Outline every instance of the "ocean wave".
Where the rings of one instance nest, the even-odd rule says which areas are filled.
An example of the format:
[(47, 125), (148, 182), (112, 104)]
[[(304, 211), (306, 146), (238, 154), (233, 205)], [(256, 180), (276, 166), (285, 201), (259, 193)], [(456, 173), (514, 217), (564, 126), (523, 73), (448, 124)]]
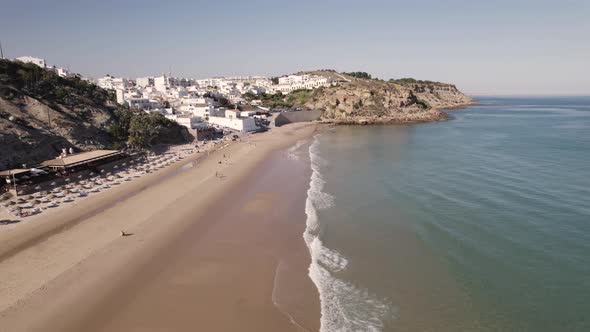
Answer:
[(350, 262), (338, 251), (327, 248), (319, 238), (320, 228), (317, 211), (334, 207), (334, 197), (323, 190), (326, 183), (321, 174), (321, 167), (327, 165), (327, 161), (322, 158), (319, 153), (319, 141), (317, 135), (309, 148), (309, 154), (312, 172), (306, 203), (305, 211), (307, 215), (306, 228), (303, 237), (310, 251), (311, 259), (309, 270), (309, 275), (316, 286), (320, 295), (321, 315), (321, 332), (344, 331), (381, 331), (384, 327), (382, 319), (395, 317), (396, 313), (394, 307), (386, 301), (379, 299), (374, 295), (338, 277), (337, 274), (345, 270)]
[(301, 160), (300, 152), (301, 148), (306, 142), (305, 140), (298, 140), (295, 145), (291, 146), (287, 151), (287, 157), (292, 160)]

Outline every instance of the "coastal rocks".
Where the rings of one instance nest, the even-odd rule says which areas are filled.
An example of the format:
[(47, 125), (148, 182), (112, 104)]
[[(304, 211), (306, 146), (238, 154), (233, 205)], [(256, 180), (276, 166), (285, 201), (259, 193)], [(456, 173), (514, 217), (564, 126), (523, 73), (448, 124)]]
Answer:
[(315, 89), (303, 103), (295, 106), (303, 108), (323, 111), (322, 120), (325, 122), (341, 124), (374, 124), (428, 122), (448, 119), (448, 115), (440, 110), (464, 106), (473, 103), (472, 99), (462, 93), (452, 84), (424, 81), (407, 82), (403, 81), (386, 81), (370, 79), (359, 79), (353, 78), (348, 82), (342, 82), (334, 86)]
[(426, 122), (446, 121), (449, 117), (447, 113), (434, 109), (430, 109), (425, 111), (416, 113), (408, 113), (402, 112), (387, 116), (364, 116), (329, 119), (323, 119), (322, 122), (325, 123), (341, 125), (374, 125), (397, 124), (406, 124)]

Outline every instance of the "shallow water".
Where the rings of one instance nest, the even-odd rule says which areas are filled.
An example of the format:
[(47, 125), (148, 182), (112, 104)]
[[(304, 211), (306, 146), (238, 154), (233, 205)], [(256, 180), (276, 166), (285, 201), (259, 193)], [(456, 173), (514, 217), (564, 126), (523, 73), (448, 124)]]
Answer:
[(407, 126), (339, 127), (318, 136), (308, 149), (313, 171), (307, 203), (308, 227), (305, 237), (313, 257), (310, 275), (320, 290), (322, 302), (322, 330), (429, 331), (479, 330), (484, 331), (590, 331), (590, 166), (590, 97), (574, 98), (480, 98), (481, 105), (454, 112), (452, 121)]

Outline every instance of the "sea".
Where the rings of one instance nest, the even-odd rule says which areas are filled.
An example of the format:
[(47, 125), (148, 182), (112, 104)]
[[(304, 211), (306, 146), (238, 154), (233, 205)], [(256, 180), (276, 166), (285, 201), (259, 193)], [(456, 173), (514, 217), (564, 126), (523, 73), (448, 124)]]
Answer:
[(307, 227), (303, 236), (312, 256), (309, 275), (319, 290), (321, 303), (321, 331), (590, 331), (590, 97), (478, 97), (476, 105), (450, 112), (451, 119), (444, 122), (407, 125), (373, 126), (340, 126), (323, 131), (306, 144), (297, 145), (312, 169), (306, 205)]

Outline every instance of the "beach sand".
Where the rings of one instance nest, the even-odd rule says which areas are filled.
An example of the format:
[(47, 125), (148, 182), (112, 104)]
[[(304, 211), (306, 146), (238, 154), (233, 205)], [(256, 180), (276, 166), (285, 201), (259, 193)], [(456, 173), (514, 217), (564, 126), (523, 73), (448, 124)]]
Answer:
[[(319, 301), (316, 288), (308, 277), (309, 254), (302, 238), (305, 225), (304, 204), (309, 174), (306, 168), (293, 167), (276, 152), (312, 135), (316, 128), (310, 124), (294, 124), (254, 136), (250, 142), (235, 142), (194, 163), (197, 157), (191, 157), (175, 166), (146, 176), (47, 216), (0, 234), (0, 326), (7, 331), (170, 331), (187, 330), (220, 331), (311, 331), (319, 329)], [(120, 229), (133, 234), (121, 238)]]

